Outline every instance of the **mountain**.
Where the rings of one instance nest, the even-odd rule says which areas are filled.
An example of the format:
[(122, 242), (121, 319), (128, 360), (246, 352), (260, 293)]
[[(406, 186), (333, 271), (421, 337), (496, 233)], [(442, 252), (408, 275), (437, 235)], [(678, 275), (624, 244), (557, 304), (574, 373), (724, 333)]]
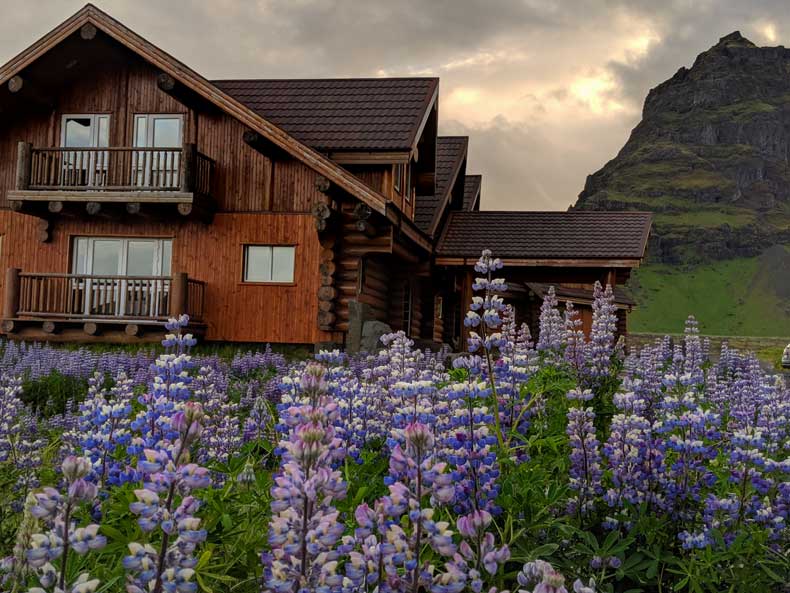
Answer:
[(644, 103), (642, 118), (617, 156), (597, 172), (589, 176), (574, 208), (612, 210), (633, 209), (654, 211), (654, 225), (649, 248), (649, 263), (635, 274), (634, 287), (644, 306), (633, 316), (635, 331), (662, 331), (680, 327), (687, 313), (699, 315), (703, 332), (727, 335), (780, 335), (790, 332), (790, 97), (790, 50), (783, 47), (759, 47), (735, 31), (696, 58), (692, 68), (680, 68), (676, 74), (650, 91)]
[(674, 76), (650, 91), (644, 103), (643, 117), (618, 155), (588, 179), (575, 207), (581, 209), (638, 209), (656, 212), (650, 253), (653, 260), (671, 264), (703, 262), (758, 255), (771, 245), (790, 243), (790, 50), (783, 47), (758, 47), (735, 31), (698, 56), (691, 69), (682, 67)]

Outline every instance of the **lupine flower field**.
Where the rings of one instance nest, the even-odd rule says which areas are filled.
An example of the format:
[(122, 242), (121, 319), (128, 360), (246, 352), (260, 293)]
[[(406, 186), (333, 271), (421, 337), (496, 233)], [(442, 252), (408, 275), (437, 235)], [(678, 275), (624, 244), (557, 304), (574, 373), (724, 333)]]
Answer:
[(322, 352), (310, 361), (289, 361), (274, 352), (240, 353), (231, 360), (189, 354), (195, 341), (183, 332), (187, 319), (170, 320), (164, 354), (68, 350), (20, 343), (3, 343), (0, 375), (0, 592), (94, 592), (163, 593), (221, 592), (328, 593), (542, 593), (628, 591), (786, 591), (790, 575), (790, 391), (782, 378), (764, 373), (754, 356), (724, 348), (714, 363), (692, 317), (680, 342), (665, 339), (628, 355), (616, 338), (612, 289), (597, 286), (591, 336), (584, 337), (578, 312), (549, 295), (541, 311), (539, 336), (532, 337), (500, 295), (506, 290), (501, 263), (486, 251), (477, 265), (476, 297), (464, 322), (472, 333), (469, 355), (420, 352), (403, 333), (387, 335), (381, 352), (350, 357), (340, 351)]

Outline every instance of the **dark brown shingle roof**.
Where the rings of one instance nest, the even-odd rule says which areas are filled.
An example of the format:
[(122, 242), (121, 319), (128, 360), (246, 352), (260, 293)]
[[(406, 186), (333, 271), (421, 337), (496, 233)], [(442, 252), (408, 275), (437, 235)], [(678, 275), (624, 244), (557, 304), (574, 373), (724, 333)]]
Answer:
[(435, 189), (435, 196), (417, 196), (415, 216), (414, 220), (418, 227), (425, 232), (430, 232), (432, 226), (435, 222), (435, 218), (441, 215), (442, 206), (446, 204), (447, 196), (451, 191), (463, 160), (466, 156), (469, 138), (465, 136), (451, 136), (443, 137), (437, 137), (436, 154)]
[(479, 200), (481, 189), (482, 179), (482, 175), (466, 175), (465, 177), (463, 211), (471, 211), (477, 203), (479, 208)]
[(438, 85), (438, 78), (365, 78), (359, 79), (265, 80), (228, 80), (212, 81), (215, 85), (300, 141), (317, 150), (327, 151), (344, 150), (407, 150), (411, 148)]
[(470, 258), (478, 257), (483, 249), (491, 249), (495, 257), (515, 259), (636, 259), (644, 256), (652, 215), (644, 212), (609, 212), (595, 211), (545, 212), (510, 211), (452, 212), (437, 247), (437, 256)]

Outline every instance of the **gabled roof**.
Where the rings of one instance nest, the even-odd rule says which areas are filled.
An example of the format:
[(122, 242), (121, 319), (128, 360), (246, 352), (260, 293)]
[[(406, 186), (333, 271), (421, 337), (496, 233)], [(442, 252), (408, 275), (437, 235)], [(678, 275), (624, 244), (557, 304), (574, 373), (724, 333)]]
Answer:
[(464, 190), (463, 209), (465, 211), (473, 211), (477, 205), (479, 208), (479, 202), (481, 191), (482, 179), (482, 175), (466, 175), (465, 178)]
[(416, 200), (415, 222), (420, 229), (429, 234), (433, 234), (443, 211), (447, 204), (464, 160), (466, 158), (469, 138), (465, 136), (446, 136), (437, 138), (436, 153), (435, 192), (434, 196), (418, 196)]
[(488, 211), (463, 212), (457, 211), (451, 213), (436, 249), (437, 258), (478, 258), (483, 249), (490, 249), (497, 258), (517, 260), (638, 260), (644, 257), (651, 221), (651, 213), (641, 212), (570, 211), (566, 212)]
[(387, 213), (387, 198), (366, 185), (362, 180), (296, 139), (236, 99), (227, 94), (188, 67), (91, 4), (88, 4), (79, 11), (0, 68), (0, 84), (4, 84), (11, 78), (61, 42), (78, 31), (86, 24), (91, 24), (156, 67), (169, 75), (195, 93), (212, 103), (303, 163), (353, 195), (376, 211), (382, 213)]
[(416, 144), (426, 113), (436, 100), (439, 78), (348, 78), (344, 79), (258, 80), (224, 80), (212, 81), (216, 86), (310, 147), (322, 151), (410, 151)]

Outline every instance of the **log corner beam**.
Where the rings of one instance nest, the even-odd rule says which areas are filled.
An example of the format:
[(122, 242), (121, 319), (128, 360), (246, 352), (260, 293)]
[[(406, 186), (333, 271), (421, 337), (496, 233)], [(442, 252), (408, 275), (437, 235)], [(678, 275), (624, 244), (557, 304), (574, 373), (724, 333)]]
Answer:
[(80, 36), (82, 40), (88, 41), (92, 40), (96, 37), (97, 31), (96, 26), (91, 23), (85, 23), (80, 29)]
[(243, 142), (258, 152), (273, 160), (285, 161), (292, 160), (293, 157), (286, 151), (256, 131), (249, 129), (243, 133)]
[(173, 76), (162, 71), (157, 77), (157, 85), (158, 89), (189, 108), (206, 113), (218, 113), (219, 109), (215, 104), (174, 78)]

